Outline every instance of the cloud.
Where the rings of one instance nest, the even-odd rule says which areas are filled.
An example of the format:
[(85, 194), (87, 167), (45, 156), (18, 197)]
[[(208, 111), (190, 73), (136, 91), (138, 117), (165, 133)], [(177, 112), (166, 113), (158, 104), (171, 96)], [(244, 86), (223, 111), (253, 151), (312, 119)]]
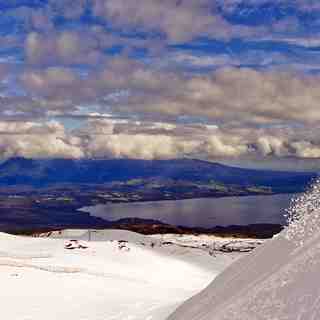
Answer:
[(286, 147), (284, 139), (280, 137), (272, 136), (267, 136), (262, 136), (257, 139), (256, 145), (257, 149), (263, 156), (272, 155), (276, 156), (277, 157), (285, 156), (289, 156), (289, 153), (287, 148)]
[(320, 128), (307, 129), (303, 127), (293, 129), (289, 127), (257, 128), (239, 127), (220, 127), (200, 124), (177, 124), (160, 122), (107, 119), (90, 119), (81, 127), (70, 131), (57, 121), (37, 122), (0, 121), (0, 158), (2, 159), (14, 156), (21, 156), (35, 158), (61, 157), (66, 158), (117, 158), (158, 159), (168, 159), (185, 157), (200, 158), (214, 161), (230, 159), (248, 159), (275, 158), (316, 159), (320, 157)]
[(320, 6), (318, 0), (272, 0), (274, 1), (266, 0), (217, 0), (217, 2), (223, 10), (227, 12), (232, 13), (236, 11), (244, 4), (248, 8), (258, 8), (267, 5), (276, 9), (279, 8), (285, 13), (285, 10), (292, 8), (300, 11), (309, 12), (320, 10)]
[(17, 137), (10, 135), (4, 135), (0, 137), (0, 154), (2, 159), (11, 157), (20, 156), (30, 158), (80, 158), (84, 156), (81, 149), (78, 147), (73, 145), (71, 141), (65, 141), (53, 135), (42, 135), (44, 136), (36, 135), (25, 135), (27, 136), (20, 135)]
[(112, 38), (109, 36), (110, 43), (108, 43), (106, 34), (98, 28), (93, 30), (89, 29), (83, 32), (72, 31), (52, 32), (46, 33), (32, 32), (27, 35), (25, 42), (25, 51), (27, 62), (31, 64), (96, 64), (104, 60), (101, 50), (109, 45), (112, 46)]
[(85, 126), (73, 132), (74, 135), (86, 142), (82, 144), (84, 153), (91, 157), (96, 157), (158, 159), (167, 159), (187, 156), (196, 157), (212, 160), (230, 159), (235, 158), (239, 159), (249, 157), (253, 159), (269, 158), (269, 159), (290, 157), (297, 158), (319, 158), (320, 139), (314, 137), (320, 131), (320, 127), (308, 128), (304, 127), (274, 126), (267, 128), (243, 127), (220, 127), (200, 124), (183, 124), (159, 122), (107, 119), (91, 119)]
[(6, 79), (10, 73), (11, 67), (8, 63), (0, 63), (0, 81), (2, 81)]
[(28, 121), (0, 121), (0, 135), (30, 135), (53, 134), (58, 134), (64, 132), (64, 127), (60, 124), (56, 122), (48, 122), (44, 123)]
[[(218, 122), (230, 122), (262, 124), (288, 122), (295, 122), (309, 124), (318, 122), (320, 118), (319, 106), (320, 96), (320, 80), (318, 76), (300, 74), (281, 71), (260, 71), (242, 68), (223, 68), (205, 75), (187, 75), (171, 71), (157, 70), (127, 59), (118, 58), (108, 62), (100, 71), (91, 73), (86, 78), (82, 78), (71, 69), (54, 67), (39, 71), (28, 70), (20, 77), (21, 85), (32, 95), (54, 99), (61, 99), (76, 104), (94, 101), (100, 105), (102, 109), (104, 105), (116, 112), (120, 112), (124, 114), (149, 114), (154, 116), (159, 115), (175, 117), (186, 115), (197, 117), (202, 116)], [(123, 94), (118, 94), (116, 98), (110, 99), (117, 92)]]
[(123, 158), (135, 158), (152, 160), (150, 159), (165, 159), (175, 157), (177, 147), (183, 147), (184, 142), (178, 143), (174, 138), (167, 136), (137, 135), (133, 135), (117, 134), (119, 135), (103, 136), (96, 136), (94, 140), (93, 138), (87, 146), (87, 151), (91, 157), (100, 157)]
[[(258, 39), (265, 36), (279, 36), (285, 34), (293, 36), (304, 30), (304, 24), (301, 17), (307, 13), (318, 12), (320, 8), (316, 1), (303, 0), (299, 1), (284, 0), (272, 1), (268, 0), (256, 1), (232, 0), (222, 1), (201, 0), (197, 1), (191, 0), (174, 1), (166, 0), (161, 1), (153, 0), (133, 0), (129, 2), (124, 0), (93, 0), (93, 13), (121, 30), (137, 31), (142, 32), (153, 38), (161, 36), (170, 43), (183, 43), (201, 37), (206, 37), (214, 39), (250, 38)], [(254, 25), (250, 24), (249, 16), (259, 14), (260, 19), (256, 19)], [(311, 17), (304, 16), (311, 23), (315, 23)], [(232, 17), (240, 17), (242, 22), (237, 22), (237, 18), (232, 21)], [(282, 14), (276, 15), (277, 10)]]
[[(320, 157), (318, 133), (320, 90), (317, 50), (319, 42), (319, 26), (320, 8), (316, 1), (264, 0), (198, 0), (163, 1), (153, 0), (49, 0), (40, 6), (16, 5), (0, 15), (5, 36), (1, 36), (0, 93), (0, 157), (19, 155), (33, 157), (127, 157), (148, 159), (190, 156), (208, 159), (283, 158), (290, 157), (306, 159)], [(46, 119), (59, 119), (65, 126)], [(278, 11), (282, 12), (275, 17), (267, 14)], [(262, 19), (247, 19), (258, 16)], [(288, 71), (289, 67), (299, 72)]]
[(159, 1), (151, 0), (133, 0), (129, 2), (122, 0), (94, 0), (93, 11), (95, 15), (110, 21), (116, 26), (120, 27), (133, 28), (147, 32), (156, 32), (161, 33), (171, 42), (180, 42), (187, 41), (197, 36), (207, 34), (210, 29), (218, 31), (222, 34), (228, 33), (228, 23), (223, 20), (219, 15), (212, 13), (210, 2), (206, 0), (201, 0), (197, 1), (187, 0), (176, 2), (168, 0)]
[(84, 13), (87, 7), (87, 0), (76, 0), (78, 1), (70, 0), (49, 0), (48, 5), (51, 11), (57, 16), (62, 16), (67, 19), (76, 19), (81, 17)]
[[(304, 33), (305, 29), (305, 23), (304, 19), (308, 19), (308, 23), (317, 26), (316, 18), (312, 17), (319, 13), (320, 9), (317, 1), (307, 0), (279, 0), (275, 1), (265, 0), (260, 1), (252, 0), (213, 0), (182, 0), (178, 1), (162, 0), (133, 0), (129, 1), (123, 0), (50, 0), (38, 6), (28, 6), (27, 2), (5, 11), (4, 17), (10, 17), (27, 32), (34, 31), (41, 32), (54, 30), (62, 19), (68, 21), (67, 26), (74, 26), (81, 25), (81, 19), (90, 17), (86, 22), (87, 26), (105, 24), (110, 28), (129, 35), (128, 39), (137, 32), (150, 39), (161, 39), (166, 43), (183, 43), (199, 38), (207, 37), (213, 39), (252, 38), (259, 39), (268, 36), (278, 36), (282, 34), (293, 35)], [(258, 15), (260, 19), (255, 19), (253, 26), (250, 20), (251, 16)], [(273, 13), (280, 10), (280, 14), (274, 16)], [(240, 22), (236, 19), (231, 17), (240, 17)]]
[(77, 139), (73, 137), (67, 137), (63, 128), (60, 124), (52, 122), (46, 123), (41, 123), (29, 122), (25, 123), (21, 122), (0, 122), (0, 155), (2, 159), (16, 156), (20, 156), (34, 158), (45, 158), (49, 157), (57, 158), (61, 157), (68, 158), (79, 158), (84, 156), (81, 149), (77, 144)]

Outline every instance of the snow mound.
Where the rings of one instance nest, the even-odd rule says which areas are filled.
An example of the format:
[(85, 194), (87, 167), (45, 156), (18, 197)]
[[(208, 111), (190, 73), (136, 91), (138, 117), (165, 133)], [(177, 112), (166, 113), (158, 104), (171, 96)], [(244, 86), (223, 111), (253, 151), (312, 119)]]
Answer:
[(221, 274), (203, 291), (182, 305), (167, 320), (171, 320), (290, 320), (315, 320), (320, 319), (320, 287), (319, 283), (320, 267), (320, 189), (318, 181), (307, 193), (294, 200), (288, 216), (290, 224), (288, 228), (274, 238), (255, 250), (252, 254), (237, 261)]
[(111, 229), (105, 230), (76, 230), (66, 229), (66, 230), (50, 232), (42, 235), (42, 237), (48, 237), (58, 239), (72, 239), (89, 241), (113, 241), (113, 240), (117, 241), (121, 240), (133, 243), (138, 243), (151, 244), (151, 242), (159, 242), (152, 239), (151, 237), (140, 234), (132, 231)]

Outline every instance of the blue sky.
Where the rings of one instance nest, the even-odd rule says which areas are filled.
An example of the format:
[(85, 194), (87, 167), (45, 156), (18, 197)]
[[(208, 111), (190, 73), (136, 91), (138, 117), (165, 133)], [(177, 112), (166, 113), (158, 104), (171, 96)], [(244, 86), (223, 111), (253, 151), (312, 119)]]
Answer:
[(67, 157), (76, 158), (89, 157), (162, 159), (185, 157), (196, 157), (216, 161), (280, 165), (318, 168), (320, 155), (319, 123), (320, 17), (320, 5), (314, 0), (178, 0), (32, 0), (0, 1), (0, 157), (22, 156), (31, 157)]

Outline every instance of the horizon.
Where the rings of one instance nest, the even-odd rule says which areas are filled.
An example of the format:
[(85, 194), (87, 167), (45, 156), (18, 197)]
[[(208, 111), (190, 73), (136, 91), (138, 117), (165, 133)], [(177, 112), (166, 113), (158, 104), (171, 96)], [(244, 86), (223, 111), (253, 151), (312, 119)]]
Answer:
[(319, 173), (320, 169), (301, 169), (294, 167), (289, 169), (288, 166), (279, 166), (266, 165), (260, 166), (256, 163), (235, 163), (228, 161), (222, 161), (216, 160), (216, 161), (198, 158), (188, 158), (186, 157), (182, 158), (160, 159), (150, 159), (128, 158), (61, 158), (57, 157), (45, 158), (32, 158), (20, 156), (14, 156), (9, 158), (0, 160), (0, 165), (14, 160), (19, 160), (52, 161), (58, 160), (65, 161), (103, 161), (131, 161), (160, 162), (181, 161), (185, 160), (190, 161), (196, 161), (233, 168), (245, 169), (247, 170), (283, 172), (291, 172), (304, 173), (302, 172), (311, 173)]

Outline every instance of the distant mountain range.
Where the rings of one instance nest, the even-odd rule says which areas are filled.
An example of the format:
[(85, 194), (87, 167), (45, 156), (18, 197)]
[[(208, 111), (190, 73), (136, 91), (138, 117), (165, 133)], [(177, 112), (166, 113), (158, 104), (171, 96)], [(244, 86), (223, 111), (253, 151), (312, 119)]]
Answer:
[(35, 187), (46, 187), (51, 185), (68, 184), (76, 185), (87, 184), (94, 184), (98, 185), (115, 182), (149, 181), (165, 183), (169, 181), (200, 184), (235, 185), (241, 187), (259, 187), (270, 188), (274, 192), (298, 192), (303, 190), (318, 174), (307, 172), (288, 172), (278, 171), (245, 169), (227, 166), (222, 164), (190, 159), (164, 160), (129, 160), (125, 159), (109, 160), (87, 160), (53, 159), (48, 160), (38, 159), (12, 158), (0, 164), (0, 186), (16, 186), (23, 185)]
[[(41, 230), (58, 230), (66, 228), (96, 228), (117, 227), (146, 233), (163, 232), (173, 232), (172, 226), (165, 226), (154, 221), (119, 221), (112, 224), (108, 221), (93, 216), (78, 209), (99, 204), (147, 201), (176, 200), (198, 198), (208, 198), (264, 195), (302, 192), (317, 175), (316, 173), (283, 172), (279, 171), (242, 169), (204, 161), (188, 159), (147, 161), (141, 160), (74, 160), (62, 159), (42, 160), (19, 158), (12, 158), (0, 164), (0, 231), (21, 232), (33, 232)], [(282, 229), (280, 225), (270, 226), (265, 225), (259, 228), (253, 227), (254, 231), (238, 229), (214, 230), (214, 232), (229, 234), (236, 232), (247, 235), (271, 236)], [(178, 232), (191, 232), (191, 230), (180, 231)]]

